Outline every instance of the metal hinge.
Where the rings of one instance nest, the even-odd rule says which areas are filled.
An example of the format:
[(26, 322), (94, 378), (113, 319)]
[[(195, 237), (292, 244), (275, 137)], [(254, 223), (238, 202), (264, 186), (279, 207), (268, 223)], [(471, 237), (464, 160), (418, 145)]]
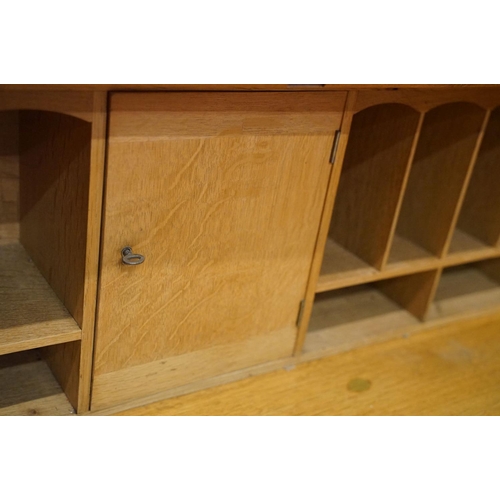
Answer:
[(297, 317), (296, 326), (299, 328), (302, 320), (305, 304), (305, 299), (300, 302), (298, 315)]
[(340, 130), (337, 130), (335, 133), (334, 140), (331, 153), (330, 159), (330, 163), (333, 164), (334, 164), (335, 159), (338, 147), (339, 141), (341, 134), (340, 135)]

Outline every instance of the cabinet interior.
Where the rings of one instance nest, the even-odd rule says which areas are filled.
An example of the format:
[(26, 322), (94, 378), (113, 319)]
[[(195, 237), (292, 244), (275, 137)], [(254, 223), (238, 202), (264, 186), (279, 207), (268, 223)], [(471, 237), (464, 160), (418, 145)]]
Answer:
[(444, 269), (441, 276), (434, 299), (429, 311), (428, 318), (433, 319), (443, 318), (472, 313), (500, 305), (500, 259), (496, 258)]
[[(297, 229), (270, 257), (279, 260), (302, 240), (310, 243), (310, 254), (324, 252), (318, 281), (319, 260), (304, 263), (305, 302), (302, 286), (294, 300), (300, 312), (296, 321), (295, 307), (284, 333), (276, 329), (288, 342), (285, 355), (279, 336), (273, 361), (286, 362), (297, 337), (296, 361), (306, 360), (412, 334), (435, 325), (500, 307), (500, 111), (498, 95), (493, 106), (471, 96), (471, 101), (442, 99), (437, 93), (394, 92), (394, 103), (387, 92), (375, 92), (354, 101), (359, 108), (350, 108), (343, 93), (335, 110), (335, 127), (329, 114), (306, 108), (310, 122), (292, 114), (287, 122), (290, 129), (273, 142), (259, 138), (262, 149), (275, 160), (283, 150), (300, 162), (299, 154), (285, 146), (291, 137), (298, 142), (297, 150), (318, 154), (319, 148), (306, 141), (316, 140), (318, 124), (327, 123), (329, 136), (324, 138), (325, 175), (321, 179), (322, 192), (304, 186), (298, 197), (305, 205), (316, 203), (327, 222), (319, 235), (306, 216), (300, 228), (312, 231), (304, 238)], [(88, 117), (93, 104), (68, 114), (38, 110), (0, 111), (0, 414), (72, 414), (79, 404), (88, 412), (89, 402), (81, 403), (81, 395), (95, 400), (96, 372), (93, 355), (94, 309), (85, 306), (85, 294), (95, 303), (101, 222), (102, 184), (96, 181), (91, 189), (91, 145), (100, 144), (100, 175), (104, 176), (104, 145), (111, 142), (105, 123), (112, 113), (102, 92), (100, 120)], [(187, 121), (177, 120), (194, 97), (189, 93), (168, 95), (168, 102), (174, 106), (175, 121), (158, 108), (158, 95), (147, 93), (144, 98), (155, 119), (141, 121), (124, 100), (121, 119), (131, 135), (117, 140), (129, 160), (137, 147), (137, 123), (145, 123), (152, 138), (160, 134), (168, 143), (174, 126), (187, 127)], [(225, 354), (227, 370), (216, 378), (211, 370), (223, 356), (214, 352), (220, 336), (218, 318), (214, 318), (213, 337), (207, 340), (208, 357), (202, 363), (179, 360), (179, 367), (146, 370), (135, 378), (135, 365), (129, 368), (137, 386), (144, 384), (144, 377), (165, 369), (165, 380), (180, 394), (192, 390), (192, 386), (175, 384), (174, 371), (205, 369), (204, 375), (194, 374), (202, 383), (245, 371), (234, 364), (234, 353)], [(250, 204), (242, 197), (242, 213), (259, 214), (263, 228), (276, 213), (271, 186), (285, 186), (288, 182), (277, 167), (275, 178), (266, 177), (270, 202), (260, 202), (255, 195)], [(248, 351), (255, 356), (247, 372), (265, 364), (273, 345), (268, 336), (256, 337)], [(271, 324), (284, 298), (271, 279), (267, 299), (269, 315), (264, 326)], [(339, 146), (338, 162), (331, 172), (329, 160), (333, 138), (338, 127), (348, 143)], [(278, 276), (284, 289), (298, 280), (290, 265)], [(263, 130), (261, 118), (246, 116), (241, 130)], [(196, 235), (181, 247), (198, 242), (193, 259), (205, 254), (207, 246)], [(201, 170), (200, 197), (211, 194), (205, 171)], [(136, 155), (140, 166), (152, 151), (151, 141), (143, 141), (144, 152)], [(237, 222), (219, 232), (226, 236), (248, 229)], [(255, 250), (249, 246), (250, 257), (243, 271), (255, 269)], [(137, 182), (131, 182), (124, 205), (137, 193)], [(203, 129), (205, 107), (192, 121)], [(242, 169), (242, 178), (252, 182), (252, 169)], [(263, 309), (247, 313), (248, 318), (263, 317)], [(240, 258), (234, 260), (235, 275), (243, 270)], [(275, 120), (283, 110), (291, 111), (288, 106), (277, 107)], [(114, 379), (109, 380), (110, 393), (117, 392)], [(85, 358), (82, 362), (82, 346), (89, 338)], [(297, 139), (297, 129), (308, 138), (301, 142)], [(240, 288), (251, 295), (252, 291), (243, 281)], [(116, 310), (111, 306), (110, 322), (115, 322)], [(206, 329), (206, 315), (200, 315), (200, 325)], [(107, 394), (102, 405), (108, 407), (112, 401)], [(64, 109), (64, 97), (53, 109)], [(325, 194), (328, 185), (336, 185), (331, 194)], [(145, 292), (141, 300), (154, 303)], [(320, 98), (331, 105), (327, 92)], [(157, 126), (162, 115), (166, 129)], [(89, 202), (95, 209), (89, 221)], [(358, 109), (349, 124), (351, 109)], [(231, 113), (224, 113), (224, 119), (233, 120)], [(237, 191), (228, 188), (228, 199)], [(187, 222), (195, 211), (186, 211)], [(93, 279), (94, 293), (87, 292)], [(326, 240), (323, 250), (316, 242)], [(269, 164), (261, 159), (268, 175)], [(89, 272), (89, 257), (95, 265)], [(219, 216), (222, 225), (229, 217)], [(154, 213), (155, 203), (146, 210)], [(225, 335), (234, 335), (228, 326)], [(88, 386), (81, 390), (82, 378)]]
[(500, 306), (500, 258), (500, 210), (497, 203), (500, 193), (500, 107), (491, 112), (473, 102), (449, 102), (419, 111), (403, 104), (379, 104), (355, 113), (353, 118), (332, 215), (304, 349), (305, 354), (324, 351), (333, 353), (416, 331), (436, 322)]
[(304, 345), (304, 353), (326, 351), (331, 353), (344, 351), (373, 342), (392, 338), (418, 326), (425, 313), (431, 296), (437, 271), (430, 271), (346, 288), (317, 294), (314, 304), (309, 326), (309, 332)]
[[(91, 125), (85, 121), (59, 113), (23, 110), (0, 112), (0, 186), (1, 190), (0, 251), (0, 355), (12, 355), (37, 349), (38, 355), (44, 358), (43, 366), (49, 366), (75, 407), (78, 387), (79, 346), (82, 332), (87, 216), (87, 203), (89, 191)], [(36, 378), (37, 369), (30, 365), (26, 370)]]
[(59, 416), (70, 415), (75, 413), (74, 409), (39, 350), (34, 349), (0, 356), (0, 416), (32, 416), (36, 415)]
[(477, 251), (489, 247), (497, 247), (500, 239), (500, 205), (498, 201), (500, 197), (500, 107), (496, 107), (491, 114), (470, 180), (450, 247), (450, 253), (457, 253), (463, 251)]

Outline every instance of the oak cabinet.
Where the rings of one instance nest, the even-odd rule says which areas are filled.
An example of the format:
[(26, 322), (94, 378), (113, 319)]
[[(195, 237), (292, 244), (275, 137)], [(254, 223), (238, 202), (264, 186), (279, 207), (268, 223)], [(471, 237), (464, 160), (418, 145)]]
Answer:
[(56, 90), (0, 88), (0, 414), (104, 413), (169, 397), (479, 315), (489, 314), (500, 308), (500, 211), (497, 199), (500, 192), (500, 90), (495, 86), (483, 88), (334, 88), (328, 85), (313, 90), (261, 87), (247, 89), (181, 89), (155, 88)]
[(498, 305), (498, 279), (496, 258), (500, 256), (499, 235), (500, 221), (492, 198), (499, 187), (497, 180), (500, 139), (498, 124), (500, 97), (497, 89), (483, 91), (437, 90), (430, 91), (402, 90), (396, 93), (361, 91), (353, 106), (352, 120), (332, 214), (324, 218), (325, 232), (321, 270), (316, 284), (311, 290), (309, 328), (302, 332), (303, 346), (302, 356), (309, 359), (343, 351), (437, 326), (447, 321), (484, 313)]
[[(121, 93), (111, 95), (101, 268), (92, 396), (92, 410), (240, 369), (291, 356), (296, 341), (298, 312), (305, 293), (331, 167), (330, 160), (335, 134), (340, 125), (346, 94), (194, 93), (129, 94)], [(127, 246), (146, 258), (141, 265), (123, 265), (120, 251)]]

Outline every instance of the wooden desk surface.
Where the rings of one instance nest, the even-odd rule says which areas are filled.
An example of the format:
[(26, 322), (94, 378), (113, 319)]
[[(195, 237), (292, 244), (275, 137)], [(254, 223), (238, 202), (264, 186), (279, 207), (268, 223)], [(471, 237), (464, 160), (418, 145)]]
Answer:
[(301, 365), (289, 370), (282, 370), (119, 413), (119, 415), (500, 415), (500, 313), (486, 318), (468, 320), (459, 326), (449, 326), (382, 344), (368, 347)]

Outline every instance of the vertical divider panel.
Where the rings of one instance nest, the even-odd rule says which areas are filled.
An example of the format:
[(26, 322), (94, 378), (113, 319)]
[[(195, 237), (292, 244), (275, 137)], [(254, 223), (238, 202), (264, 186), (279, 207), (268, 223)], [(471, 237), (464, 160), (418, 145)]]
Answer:
[(474, 149), (462, 187), (455, 209), (444, 247), (440, 256), (442, 257), (448, 254), (451, 243), (457, 224), (462, 207), (476, 163), (480, 149), (490, 117), (490, 110), (488, 110), (484, 117), (480, 131), (478, 135)]
[(424, 320), (430, 304), (432, 301), (440, 274), (438, 270), (418, 273), (375, 283), (375, 286), (388, 297), (419, 319)]
[(83, 293), (85, 278), (86, 235), (88, 218), (88, 202), (91, 140), (91, 124), (75, 117), (58, 113), (33, 111), (20, 111), (20, 241), (38, 268), (80, 327), (83, 321)]
[(399, 200), (401, 190), (406, 176), (408, 160), (418, 125), (420, 113), (407, 105), (390, 103), (372, 106), (354, 115), (343, 165), (329, 236), (336, 242), (377, 269), (381, 269)]
[(104, 177), (107, 131), (107, 116), (108, 94), (104, 92), (94, 92), (93, 99), (92, 126), (92, 138), (90, 155), (89, 206), (86, 246), (86, 278), (84, 292), (84, 312), (79, 365), (80, 371), (77, 411), (81, 413), (88, 412), (90, 408), (90, 400), (92, 375), (95, 325), (97, 310), (97, 297), (100, 255), (101, 221), (104, 192)]
[[(476, 238), (486, 245), (497, 246), (500, 241), (500, 128), (500, 106), (492, 111), (489, 120), (468, 187), (458, 220), (457, 228), (461, 231)], [(456, 251), (461, 251), (459, 246)]]
[(490, 278), (496, 282), (500, 283), (500, 259), (496, 259), (486, 260), (475, 264), (478, 269)]
[(406, 168), (405, 176), (401, 188), (390, 231), (382, 261), (381, 268), (383, 270), (387, 264), (393, 243), (400, 212), (404, 197), (413, 161), (421, 131), (425, 115), (424, 113), (421, 113), (417, 128), (412, 145)]
[(19, 236), (19, 143), (19, 115), (18, 111), (1, 111), (0, 114), (0, 240), (4, 239), (9, 240), (17, 240)]
[(350, 131), (353, 115), (353, 110), (357, 97), (357, 92), (353, 91), (348, 93), (341, 125), (340, 130), (340, 136), (337, 151), (330, 178), (317, 240), (304, 301), (303, 309), (298, 327), (296, 342), (293, 355), (297, 356), (301, 354), (312, 311), (318, 279), (324, 254), (325, 246), (331, 221), (332, 212), (338, 188), (341, 171)]
[(405, 238), (435, 256), (442, 257), (448, 245), (459, 205), (464, 193), (485, 122), (485, 110), (474, 104), (460, 102), (441, 105), (427, 112), (422, 128), (396, 230), (399, 236)]

